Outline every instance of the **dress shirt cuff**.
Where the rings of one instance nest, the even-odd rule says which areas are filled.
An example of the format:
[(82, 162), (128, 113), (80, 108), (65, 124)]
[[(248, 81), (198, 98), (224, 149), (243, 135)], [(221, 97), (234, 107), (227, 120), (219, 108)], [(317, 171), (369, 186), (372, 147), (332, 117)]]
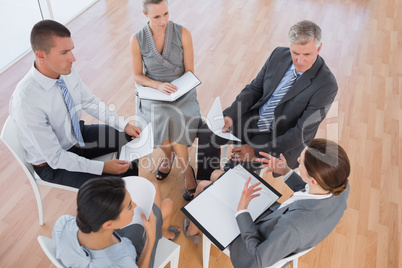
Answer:
[(120, 132), (124, 132), (124, 130), (126, 126), (128, 123), (119, 116), (118, 119), (119, 117), (118, 122), (118, 128), (117, 128)]
[(291, 170), (289, 172), (282, 177), (285, 182), (294, 172), (295, 171)]
[(236, 217), (241, 214), (244, 213), (248, 212), (246, 213), (250, 212), (246, 209), (242, 209), (244, 210), (237, 211), (235, 215), (235, 217)]
[(103, 171), (104, 166), (104, 162), (95, 160), (90, 160), (90, 164), (89, 168), (88, 173), (92, 174), (101, 175)]

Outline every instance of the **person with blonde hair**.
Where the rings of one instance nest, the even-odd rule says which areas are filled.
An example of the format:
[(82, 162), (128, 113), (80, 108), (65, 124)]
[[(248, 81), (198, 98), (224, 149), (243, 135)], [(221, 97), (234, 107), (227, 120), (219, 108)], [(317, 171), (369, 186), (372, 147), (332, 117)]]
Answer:
[[(189, 71), (194, 72), (194, 57), (192, 39), (190, 31), (186, 28), (169, 20), (169, 13), (167, 0), (142, 0), (143, 14), (149, 19), (148, 23), (131, 38), (130, 45), (134, 78), (135, 82), (140, 85), (156, 89), (163, 93), (168, 94), (174, 93), (177, 89), (171, 82)], [(188, 147), (193, 144), (200, 123), (201, 116), (196, 89), (194, 88), (175, 101), (171, 102), (143, 99), (137, 96), (137, 115), (148, 123), (152, 122), (155, 146), (161, 148), (164, 154), (163, 159), (156, 174), (156, 179), (163, 180), (168, 176), (172, 168), (172, 165), (175, 155), (181, 170), (184, 175), (184, 184), (185, 192), (183, 196), (184, 200), (191, 200), (197, 185), (193, 168), (189, 165)]]

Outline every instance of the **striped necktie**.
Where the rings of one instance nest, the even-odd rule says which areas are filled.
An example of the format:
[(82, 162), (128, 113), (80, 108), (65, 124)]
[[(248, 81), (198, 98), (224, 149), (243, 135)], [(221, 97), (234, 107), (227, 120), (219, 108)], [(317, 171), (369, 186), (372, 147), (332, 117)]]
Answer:
[(292, 86), (295, 82), (299, 74), (297, 73), (295, 69), (293, 71), (293, 77), (279, 90), (275, 96), (273, 96), (269, 104), (264, 111), (257, 123), (258, 127), (260, 131), (266, 131), (270, 129), (274, 116), (274, 111), (278, 104), (281, 100), (283, 97)]
[(75, 135), (81, 147), (84, 147), (85, 145), (80, 129), (79, 120), (77, 117), (75, 104), (72, 97), (71, 96), (63, 79), (56, 80), (56, 84), (59, 88), (62, 94), (63, 98), (65, 102), (70, 115), (73, 129)]

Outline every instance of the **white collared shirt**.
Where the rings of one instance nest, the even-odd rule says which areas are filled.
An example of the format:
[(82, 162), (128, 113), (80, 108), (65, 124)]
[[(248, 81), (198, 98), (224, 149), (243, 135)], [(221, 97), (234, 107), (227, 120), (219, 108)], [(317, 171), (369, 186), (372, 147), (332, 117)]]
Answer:
[[(72, 127), (70, 116), (59, 88), (56, 84), (57, 79), (50, 78), (42, 74), (33, 66), (30, 70), (18, 84), (10, 100), (10, 114), (19, 127), (21, 143), (25, 151), (25, 160), (29, 163), (36, 165), (46, 162), (54, 169), (58, 168), (73, 171), (84, 172), (94, 174), (101, 174), (103, 169), (103, 162), (99, 161), (90, 160), (67, 151), (77, 143)], [(81, 80), (76, 70), (72, 67), (72, 72), (68, 75), (59, 75), (65, 82), (75, 104), (78, 118), (80, 118), (82, 113), (82, 109), (89, 114), (119, 131), (123, 131), (127, 123), (114, 112), (108, 109), (105, 104), (98, 99)]]
[(291, 204), (292, 203), (296, 201), (302, 200), (313, 199), (317, 200), (322, 199), (328, 198), (332, 196), (332, 193), (324, 194), (323, 195), (319, 194), (310, 194), (309, 191), (309, 184), (306, 184), (305, 187), (305, 191), (298, 191), (294, 193), (291, 197), (281, 204), (279, 208), (277, 209), (280, 209)]

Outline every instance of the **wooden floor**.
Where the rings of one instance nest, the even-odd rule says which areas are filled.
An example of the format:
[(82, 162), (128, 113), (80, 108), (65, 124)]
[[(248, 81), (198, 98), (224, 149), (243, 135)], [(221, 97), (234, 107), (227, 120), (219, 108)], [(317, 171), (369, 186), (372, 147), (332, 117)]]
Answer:
[[(327, 118), (320, 127), (317, 136), (337, 140), (346, 149), (352, 162), (351, 191), (347, 209), (340, 223), (328, 238), (300, 259), (300, 267), (402, 267), (402, 173), (398, 166), (401, 162), (402, 128), (401, 117), (402, 61), (402, 2), (398, 0), (304, 0), (202, 0), (170, 0), (170, 19), (185, 26), (192, 32), (195, 54), (195, 72), (203, 82), (197, 89), (202, 112), (205, 116), (216, 96), (220, 96), (224, 107), (228, 106), (244, 86), (254, 78), (275, 46), (288, 46), (287, 33), (290, 26), (299, 20), (310, 19), (318, 23), (323, 29), (323, 46), (321, 54), (335, 75), (339, 85), (339, 93)], [(129, 37), (143, 26), (146, 21), (140, 10), (140, 1), (116, 0), (101, 0), (67, 25), (72, 32), (75, 45), (76, 66), (82, 78), (95, 94), (129, 120), (133, 120), (135, 111), (134, 83), (130, 64)], [(43, 187), (42, 192), (45, 205), (45, 226), (39, 226), (37, 209), (31, 186), (5, 146), (0, 142), (0, 267), (52, 267), (36, 241), (38, 235), (50, 236), (55, 220), (63, 214), (75, 214), (75, 193)], [(8, 101), (17, 83), (30, 68), (33, 58), (32, 52), (0, 76), (0, 127), (8, 115)], [(184, 216), (179, 210), (185, 203), (181, 197), (183, 190), (182, 175), (176, 167), (168, 179), (160, 183), (163, 196), (172, 198), (175, 202), (173, 224), (182, 225)], [(202, 250), (189, 242), (182, 233), (176, 242), (181, 245), (180, 267), (202, 267)], [(215, 247), (211, 252), (210, 267), (231, 267), (230, 260)], [(288, 197), (291, 192), (277, 180), (264, 176)], [(154, 181), (154, 175), (144, 167), (141, 171), (141, 175)], [(161, 151), (155, 150), (154, 159), (158, 159)]]

